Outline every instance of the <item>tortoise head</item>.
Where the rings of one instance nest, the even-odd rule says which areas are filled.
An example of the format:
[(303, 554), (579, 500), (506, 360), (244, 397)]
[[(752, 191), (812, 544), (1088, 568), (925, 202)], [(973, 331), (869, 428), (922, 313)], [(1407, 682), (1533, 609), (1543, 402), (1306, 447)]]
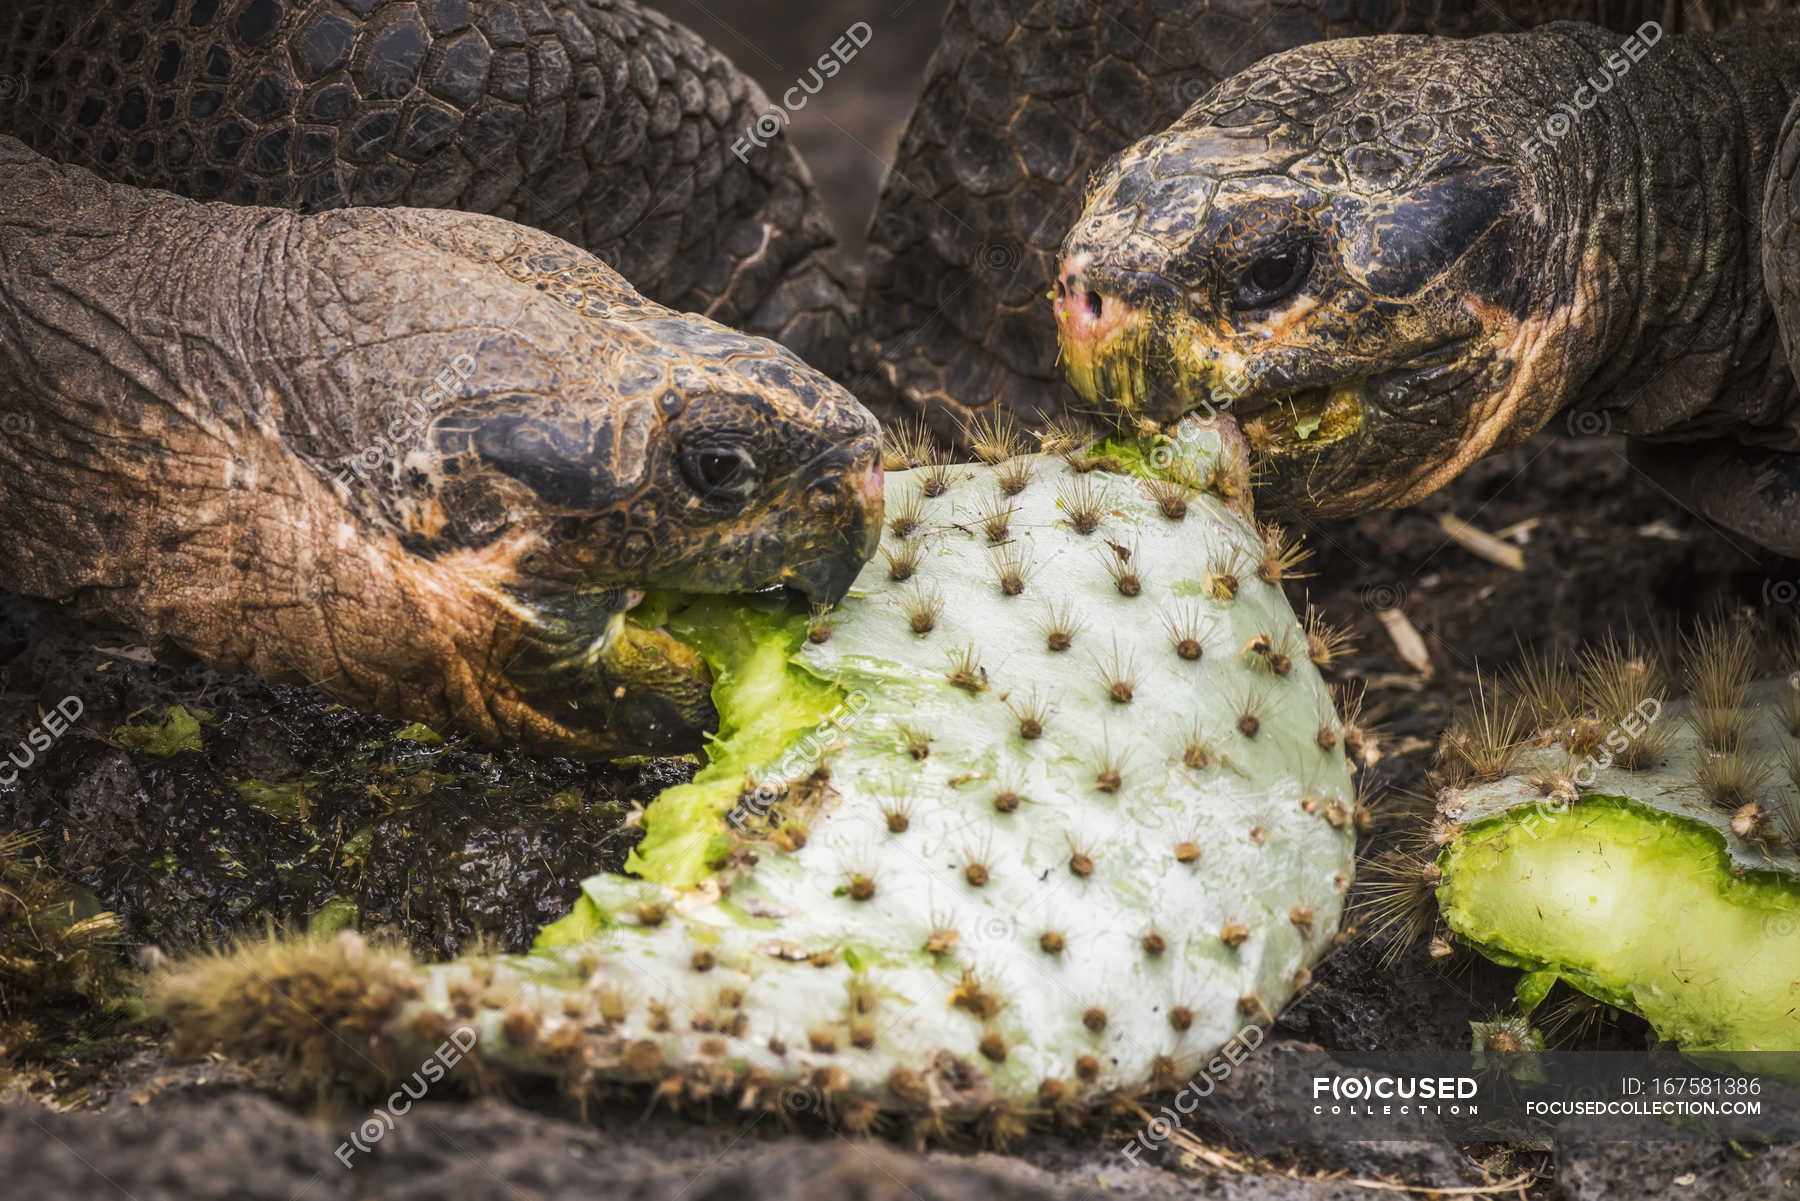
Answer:
[(1537, 311), (1545, 289), (1529, 272), (1544, 242), (1535, 168), (1508, 130), (1514, 121), (1461, 43), (1420, 37), (1341, 40), (1277, 55), (1216, 87), (1170, 129), (1127, 148), (1095, 179), (1085, 211), (1067, 237), (1054, 297), (1067, 375), (1082, 398), (1125, 421), (1166, 423), (1193, 409), (1224, 410), (1239, 418), (1259, 459), (1258, 500), (1276, 512), (1341, 514), (1410, 502), (1435, 489), (1482, 455), (1528, 438), (1561, 406), (1563, 379)]
[(521, 524), (542, 534), (515, 562), (521, 596), (626, 589), (716, 593), (788, 588), (818, 606), (840, 601), (879, 538), (881, 483), (876, 422), (847, 392), (776, 344), (727, 329), (704, 318), (646, 308), (613, 318), (604, 343), (571, 342), (587, 377), (557, 396), (517, 388), (525, 363), (497, 363), (505, 383), (499, 395), (477, 395), (443, 411), (431, 425), (427, 461), (448, 519), (436, 535), (469, 546)]
[(633, 624), (629, 612), (647, 592), (752, 593), (784, 588), (818, 607), (839, 601), (879, 541), (882, 485), (877, 422), (849, 393), (774, 343), (647, 302), (598, 260), (546, 235), (459, 215), (449, 229), (435, 220), (434, 238), (452, 237), (475, 265), (462, 288), (485, 316), (451, 321), (452, 335), (427, 342), (438, 371), (416, 425), (369, 489), (408, 553), (417, 558), (472, 564), (511, 627), (491, 690), (528, 709), (532, 740), (568, 753), (598, 755), (695, 749), (715, 722), (708, 670), (698, 654), (665, 631)]

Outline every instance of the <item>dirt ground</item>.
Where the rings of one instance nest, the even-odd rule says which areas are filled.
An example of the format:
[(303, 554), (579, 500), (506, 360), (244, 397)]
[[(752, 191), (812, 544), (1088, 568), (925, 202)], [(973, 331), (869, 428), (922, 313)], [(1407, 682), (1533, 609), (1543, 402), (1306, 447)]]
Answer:
[[(22, 1057), (0, 1113), (0, 1157), (10, 1197), (244, 1198), (782, 1198), (1171, 1197), (1331, 1199), (1395, 1195), (1383, 1181), (1442, 1191), (1510, 1182), (1511, 1195), (1593, 1201), (1664, 1195), (1800, 1197), (1800, 1149), (1592, 1147), (1521, 1150), (1417, 1144), (1355, 1145), (1269, 1153), (1235, 1139), (1227, 1122), (1195, 1132), (1209, 1150), (1169, 1148), (1135, 1166), (1118, 1153), (1132, 1122), (1080, 1139), (1040, 1136), (1010, 1153), (924, 1152), (759, 1122), (676, 1120), (628, 1100), (572, 1115), (548, 1098), (422, 1104), (358, 1170), (345, 1172), (331, 1154), (357, 1116), (290, 1092), (267, 1067), (172, 1063), (150, 1029), (119, 1018), (45, 1035), (38, 1052)], [(684, 769), (663, 763), (623, 771), (418, 745), (304, 690), (218, 679), (193, 663), (152, 661), (124, 639), (78, 628), (45, 605), (9, 604), (0, 627), (0, 719), (22, 729), (36, 708), (78, 691), (90, 712), (21, 791), (0, 794), (0, 826), (39, 830), (58, 869), (127, 917), (127, 941), (189, 946), (251, 921), (290, 922), (331, 900), (437, 956), (475, 941), (516, 948), (572, 898), (582, 876), (617, 865), (630, 841), (619, 819)], [(1524, 647), (1573, 647), (1617, 628), (1793, 599), (1800, 569), (1708, 527), (1627, 465), (1620, 440), (1554, 431), (1478, 467), (1418, 508), (1308, 529), (1314, 575), (1291, 589), (1357, 631), (1360, 647), (1334, 674), (1362, 684), (1385, 739), (1378, 775), (1390, 814), (1423, 789), (1435, 742), (1476, 677), (1515, 663)], [(795, 129), (848, 243), (856, 244), (933, 38), (940, 0), (907, 0), (867, 17), (861, 4), (713, 3), (671, 0), (665, 8), (725, 48), (776, 92), (853, 19), (870, 21), (869, 70), (847, 73), (798, 116)], [(1322, 966), (1311, 989), (1279, 1021), (1273, 1042), (1344, 1052), (1466, 1046), (1469, 1026), (1509, 1004), (1512, 975), (1466, 956), (1435, 964), (1418, 948), (1384, 967), (1377, 947), (1352, 943)], [(209, 711), (204, 753), (166, 761), (117, 747), (113, 727), (176, 702)], [(1446, 514), (1504, 535), (1524, 552), (1523, 571), (1475, 557), (1443, 532)], [(1408, 663), (1389, 632), (1398, 614), (1422, 636), (1429, 663)], [(1643, 1046), (1648, 1032), (1626, 1020), (1602, 1034), (1610, 1046)], [(242, 780), (306, 780), (299, 794), (241, 789)], [(1379, 822), (1365, 838), (1371, 851), (1393, 843), (1397, 827)], [(1252, 1105), (1258, 1072), (1248, 1069), (1238, 1086)], [(418, 864), (449, 865), (427, 879)]]

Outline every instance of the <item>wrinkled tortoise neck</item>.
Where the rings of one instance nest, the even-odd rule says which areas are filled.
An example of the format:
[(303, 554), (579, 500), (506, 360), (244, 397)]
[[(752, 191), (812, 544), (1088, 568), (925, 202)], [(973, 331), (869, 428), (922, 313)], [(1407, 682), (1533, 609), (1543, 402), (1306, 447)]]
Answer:
[[(502, 645), (439, 646), (469, 630), (498, 643), (518, 636), (501, 600), (447, 582), (481, 564), (417, 562), (365, 525), (376, 518), (336, 486), (327, 468), (293, 452), (297, 432), (275, 421), (278, 401), (292, 414), (300, 385), (284, 400), (265, 393), (253, 371), (271, 371), (269, 346), (305, 322), (265, 322), (273, 310), (305, 311), (307, 266), (294, 251), (297, 214), (192, 202), (103, 183), (81, 169), (55, 164), (0, 136), (0, 553), (13, 591), (71, 602), (85, 617), (171, 641), (225, 671), (250, 669), (273, 682), (319, 682), (364, 708), (482, 724), (482, 690), (477, 677), (426, 682), (409, 676), (420, 662), (466, 663), (505, 659)], [(291, 346), (296, 362), (317, 347)]]
[(1538, 108), (1523, 133), (1522, 161), (1541, 183), (1549, 242), (1537, 311), (1561, 338), (1574, 404), (1619, 411), (1627, 434), (1663, 433), (1704, 413), (1712, 428), (1777, 423), (1794, 408), (1794, 381), (1780, 352), (1775, 316), (1760, 271), (1762, 193), (1784, 114), (1800, 90), (1800, 18), (1787, 17), (1737, 26), (1718, 34), (1672, 35), (1649, 23), (1632, 36), (1570, 24), (1503, 40), (1528, 49), (1523, 81)]
[[(0, 288), (9, 325), (9, 389), (28, 391), (44, 410), (86, 427), (122, 411), (160, 413), (166, 420), (204, 426), (217, 422), (252, 420), (267, 408), (248, 386), (242, 365), (251, 350), (242, 340), (256, 325), (246, 318), (276, 281), (270, 278), (293, 220), (270, 210), (205, 206), (150, 192), (104, 184), (87, 171), (54, 163), (12, 139), (0, 135), (0, 248), (5, 249)], [(20, 363), (20, 355), (43, 356)]]

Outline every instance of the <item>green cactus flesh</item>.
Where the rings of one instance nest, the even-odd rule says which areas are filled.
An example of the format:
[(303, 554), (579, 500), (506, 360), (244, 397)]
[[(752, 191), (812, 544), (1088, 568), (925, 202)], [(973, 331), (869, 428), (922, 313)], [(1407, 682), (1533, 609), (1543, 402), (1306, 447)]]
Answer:
[[(678, 888), (696, 885), (709, 875), (708, 862), (730, 846), (722, 816), (735, 803), (747, 771), (777, 759), (794, 742), (827, 720), (841, 702), (840, 690), (792, 662), (808, 633), (807, 618), (778, 601), (747, 605), (726, 597), (651, 598), (645, 607), (658, 609), (673, 633), (693, 645), (702, 646), (715, 673), (714, 700), (723, 722), (706, 764), (691, 783), (665, 791), (655, 802), (655, 820), (647, 824), (646, 837), (625, 865), (628, 872)], [(646, 611), (639, 619), (654, 620), (659, 614)]]
[[(1645, 1017), (1663, 1039), (1690, 1051), (1800, 1051), (1800, 863), (1780, 831), (1747, 824), (1743, 804), (1721, 807), (1697, 782), (1696, 765), (1718, 752), (1706, 751), (1682, 703), (1666, 707), (1656, 720), (1674, 731), (1666, 750), (1640, 771), (1607, 765), (1604, 754), (1585, 764), (1555, 750), (1526, 752), (1507, 779), (1446, 794), (1439, 805), (1461, 829), (1437, 860), (1443, 875), (1437, 901), (1450, 929), (1495, 960), (1536, 974), (1523, 992), (1542, 997), (1550, 977), (1559, 977), (1592, 997)], [(1772, 718), (1785, 682), (1752, 688), (1740, 754), (1748, 765), (1774, 761), (1790, 736)], [(1777, 792), (1768, 774), (1761, 774), (1759, 791)]]
[[(723, 735), (693, 783), (665, 792), (642, 816), (647, 833), (627, 875), (590, 878), (575, 913), (545, 931), (535, 954), (420, 968), (414, 995), (383, 1021), (402, 1036), (421, 1015), (457, 1013), (479, 1030), (484, 1057), (518, 1071), (605, 1080), (682, 1081), (689, 1091), (769, 1098), (768, 1086), (813, 1088), (864, 1107), (965, 1120), (1000, 1106), (1074, 1106), (1184, 1078), (1248, 1023), (1269, 1022), (1332, 941), (1353, 864), (1353, 787), (1329, 696), (1279, 584), (1257, 577), (1265, 552), (1257, 529), (1198, 486), (1173, 506), (1136, 476), (1076, 471), (1052, 457), (890, 473), (884, 548), (825, 622), (723, 599), (649, 601), (639, 613), (704, 648), (715, 669)], [(1185, 427), (1172, 470), (1203, 481), (1221, 445), (1212, 427)]]

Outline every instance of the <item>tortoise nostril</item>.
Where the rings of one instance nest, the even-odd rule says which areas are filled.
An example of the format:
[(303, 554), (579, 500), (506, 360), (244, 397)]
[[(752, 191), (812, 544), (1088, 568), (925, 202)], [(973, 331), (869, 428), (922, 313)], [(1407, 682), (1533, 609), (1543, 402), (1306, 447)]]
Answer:
[(1090, 290), (1085, 294), (1085, 299), (1091, 318), (1098, 320), (1102, 314), (1103, 300), (1098, 291)]

